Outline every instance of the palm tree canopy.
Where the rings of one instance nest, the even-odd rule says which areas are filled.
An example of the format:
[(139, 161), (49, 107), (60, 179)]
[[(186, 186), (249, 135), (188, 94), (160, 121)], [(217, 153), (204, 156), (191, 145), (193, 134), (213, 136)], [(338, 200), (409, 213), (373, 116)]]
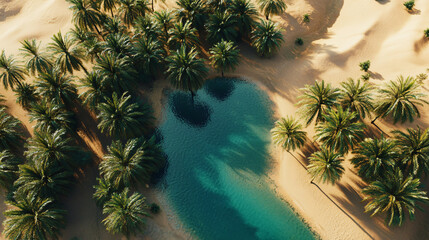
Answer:
[(344, 168), (342, 165), (343, 159), (340, 153), (336, 153), (331, 150), (327, 148), (322, 148), (321, 150), (314, 153), (309, 157), (310, 163), (308, 166), (308, 171), (313, 179), (324, 182), (329, 182), (333, 184), (339, 180), (342, 176), (344, 172)]
[(256, 25), (256, 21), (258, 18), (258, 13), (256, 9), (252, 3), (248, 0), (233, 0), (229, 6), (228, 10), (236, 20), (239, 30), (239, 34), (246, 37), (251, 33), (253, 29)]
[(50, 165), (54, 164), (62, 166), (71, 165), (71, 161), (70, 157), (75, 149), (71, 144), (71, 139), (66, 136), (66, 132), (64, 129), (60, 129), (53, 132), (49, 130), (45, 131), (35, 131), (34, 136), (28, 140), (27, 149), (24, 154), (26, 157), (28, 159), (37, 165)]
[(409, 128), (404, 132), (397, 130), (393, 131), (397, 145), (398, 145), (401, 154), (400, 158), (402, 163), (409, 169), (409, 171), (412, 175), (421, 176), (423, 173), (427, 175), (429, 172), (429, 129), (423, 130), (419, 128), (417, 130)]
[(85, 76), (85, 77), (80, 79), (81, 84), (79, 88), (80, 88), (84, 89), (79, 96), (83, 101), (84, 104), (88, 106), (91, 110), (95, 110), (99, 103), (103, 101), (105, 96), (105, 92), (102, 83), (102, 77), (100, 72), (98, 71), (93, 71), (86, 75)]
[(270, 15), (280, 15), (285, 12), (286, 8), (286, 4), (285, 4), (284, 0), (258, 0), (258, 2), (261, 12), (265, 13), (264, 14), (267, 18), (267, 20)]
[(339, 88), (332, 88), (330, 84), (325, 84), (324, 80), (320, 81), (316, 81), (314, 85), (305, 85), (305, 88), (300, 90), (304, 93), (298, 98), (302, 99), (297, 103), (301, 106), (300, 107), (301, 114), (306, 121), (307, 126), (315, 119), (317, 124), (323, 120), (323, 116), (327, 110), (335, 106), (337, 99), (340, 95)]
[(119, 97), (114, 91), (111, 98), (105, 98), (105, 102), (99, 104), (98, 107), (99, 113), (97, 117), (99, 120), (98, 128), (104, 133), (108, 134), (110, 136), (118, 137), (126, 139), (130, 137), (136, 137), (148, 132), (149, 128), (153, 126), (153, 119), (152, 112), (149, 106), (145, 104), (141, 105), (132, 101), (131, 96), (126, 93)]
[(30, 109), (31, 105), (39, 100), (39, 96), (36, 92), (36, 87), (30, 84), (24, 83), (23, 84), (19, 86), (14, 90), (16, 97), (16, 102), (20, 104), (24, 109)]
[(113, 193), (111, 198), (105, 205), (103, 209), (103, 214), (107, 215), (105, 219), (102, 221), (106, 227), (108, 231), (114, 234), (117, 233), (121, 233), (128, 237), (137, 233), (141, 231), (145, 225), (145, 221), (144, 216), (150, 216), (147, 212), (147, 207), (145, 203), (145, 198), (141, 194), (136, 192), (129, 196), (129, 190), (125, 189), (122, 193)]
[(206, 28), (208, 35), (208, 40), (213, 43), (217, 43), (223, 40), (228, 41), (235, 41), (238, 34), (236, 30), (236, 21), (234, 17), (228, 12), (222, 11), (224, 12), (215, 12), (215, 14), (212, 14), (206, 24)]
[(426, 192), (419, 189), (420, 185), (420, 180), (411, 176), (404, 178), (400, 170), (397, 169), (392, 175), (382, 180), (373, 182), (361, 191), (366, 195), (363, 201), (368, 201), (365, 207), (365, 212), (372, 212), (371, 216), (376, 214), (386, 212), (386, 223), (389, 225), (402, 225), (405, 216), (405, 212), (408, 212), (410, 219), (414, 219), (415, 207), (417, 202), (427, 202), (428, 198)]
[(127, 31), (127, 27), (123, 25), (121, 19), (117, 16), (113, 16), (115, 17), (107, 17), (105, 22), (103, 26), (104, 27), (104, 31), (106, 35), (111, 34), (126, 34), (128, 30)]
[(164, 159), (160, 147), (154, 142), (154, 138), (147, 141), (143, 141), (140, 139), (132, 139), (123, 144), (119, 141), (114, 141), (108, 149), (108, 153), (104, 156), (102, 161), (99, 166), (101, 175), (117, 189), (125, 187), (135, 187), (137, 183), (146, 184), (149, 182), (153, 173), (159, 170), (159, 167), (163, 165)]
[(107, 11), (111, 11), (111, 12), (113, 16), (113, 10), (117, 8), (116, 7), (118, 3), (118, 1), (116, 0), (99, 0), (99, 1), (101, 4), (103, 10), (107, 12)]
[(64, 128), (71, 131), (74, 127), (75, 122), (73, 117), (75, 116), (72, 113), (65, 110), (63, 105), (59, 104), (55, 104), (46, 102), (46, 100), (42, 100), (40, 103), (36, 103), (32, 104), (29, 115), (30, 117), (30, 122), (36, 121), (35, 129), (37, 130), (44, 131), (48, 129), (55, 130)]
[(208, 9), (206, 8), (206, 4), (204, 0), (179, 0), (176, 2), (179, 7), (177, 11), (177, 16), (179, 20), (183, 23), (187, 22), (189, 21), (192, 25), (195, 28), (201, 30), (205, 24), (205, 23), (207, 19), (207, 15)]
[(372, 181), (385, 178), (387, 173), (392, 172), (394, 168), (398, 154), (398, 149), (396, 143), (392, 139), (387, 139), (382, 136), (380, 139), (372, 139), (368, 138), (361, 142), (358, 146), (353, 152), (355, 154), (351, 161), (358, 170), (358, 174), (363, 178), (368, 181)]
[(369, 117), (374, 107), (373, 106), (371, 93), (373, 89), (368, 82), (362, 82), (359, 78), (356, 82), (354, 79), (350, 78), (346, 82), (342, 82), (341, 85), (342, 86), (340, 98), (340, 103), (343, 108), (349, 108), (352, 112), (356, 112), (362, 120), (368, 115)]
[(73, 12), (73, 16), (72, 21), (78, 26), (82, 29), (87, 30), (92, 30), (96, 29), (98, 33), (98, 30), (97, 25), (99, 25), (102, 21), (102, 17), (100, 12), (93, 8), (93, 6), (90, 1), (82, 0), (65, 0), (73, 5), (69, 7)]
[(169, 38), (169, 29), (173, 26), (174, 12), (173, 12), (169, 10), (159, 10), (161, 11), (156, 11), (154, 12), (154, 16), (155, 20), (160, 27), (162, 28), (163, 34), (163, 40), (166, 44), (168, 42)]
[(130, 56), (132, 51), (132, 44), (129, 36), (125, 34), (121, 33), (116, 33), (114, 34), (109, 34), (106, 38), (105, 42), (102, 43), (103, 52), (110, 54), (116, 55), (118, 58), (122, 58), (128, 56)]
[(168, 64), (168, 70), (167, 68), (168, 78), (174, 87), (181, 90), (185, 90), (193, 92), (197, 90), (202, 87), (205, 78), (208, 72), (203, 60), (197, 57), (198, 53), (195, 48), (191, 48), (191, 50), (187, 50), (186, 46), (182, 45), (180, 49), (173, 53), (171, 55), (167, 60)]
[(22, 148), (23, 136), (23, 129), (20, 121), (7, 113), (6, 113), (4, 108), (0, 108), (0, 150), (17, 150)]
[(41, 96), (42, 96), (53, 103), (62, 104), (66, 106), (72, 106), (75, 101), (77, 97), (77, 92), (76, 87), (74, 83), (74, 79), (71, 77), (62, 73), (58, 68), (53, 68), (45, 72), (41, 72), (35, 83), (36, 89), (36, 93)]
[(17, 201), (6, 202), (13, 208), (6, 210), (4, 214), (6, 218), (3, 223), (4, 228), (3, 230), (3, 234), (6, 238), (19, 240), (36, 239), (44, 240), (51, 239), (57, 239), (60, 233), (60, 229), (65, 227), (65, 217), (66, 211), (55, 207), (53, 199), (42, 199), (30, 194), (17, 194), (15, 197)]
[(56, 65), (60, 67), (61, 71), (65, 73), (66, 72), (73, 74), (73, 70), (80, 70), (81, 67), (83, 67), (81, 58), (83, 57), (83, 53), (82, 49), (74, 45), (73, 38), (67, 34), (64, 38), (60, 32), (52, 37), (53, 42), (49, 43), (49, 48), (53, 54), (56, 59)]
[(129, 26), (134, 24), (135, 20), (139, 17), (145, 16), (146, 12), (149, 11), (148, 5), (147, 1), (129, 0), (119, 0), (120, 2), (119, 13), (122, 17), (124, 23)]
[(352, 150), (357, 143), (363, 138), (365, 125), (364, 123), (358, 121), (357, 113), (344, 110), (341, 107), (337, 109), (330, 109), (326, 111), (325, 121), (316, 126), (316, 140), (321, 141), (324, 148), (331, 148), (340, 153), (346, 153), (350, 150)]
[(97, 178), (97, 180), (98, 184), (94, 186), (95, 193), (94, 191), (93, 197), (95, 200), (97, 205), (100, 207), (104, 206), (105, 203), (110, 199), (111, 199), (111, 195), (115, 192), (117, 192), (117, 190), (112, 183), (106, 180), (105, 178), (101, 177), (102, 178)]
[(294, 150), (303, 146), (307, 137), (306, 132), (302, 131), (302, 127), (300, 123), (291, 117), (285, 117), (287, 118), (282, 118), (275, 123), (275, 127), (271, 131), (272, 137), (275, 144), (280, 146), (284, 149), (288, 151)]
[(255, 48), (259, 55), (264, 56), (270, 56), (274, 54), (280, 47), (281, 43), (283, 43), (283, 37), (280, 30), (277, 24), (269, 20), (269, 21), (262, 20), (260, 23), (258, 23), (252, 33), (252, 46)]
[(211, 64), (215, 69), (222, 72), (230, 70), (234, 70), (237, 66), (239, 62), (239, 51), (234, 43), (230, 41), (221, 41), (213, 46), (210, 50), (211, 57), (210, 55)]
[(19, 192), (23, 194), (35, 195), (41, 198), (56, 198), (68, 192), (73, 184), (74, 181), (73, 176), (73, 172), (57, 164), (39, 164), (24, 164), (19, 166), (19, 178), (16, 180), (15, 185), (17, 188), (16, 192)]
[(22, 46), (20, 49), (24, 58), (26, 59), (26, 63), (25, 65), (28, 71), (35, 77), (38, 73), (45, 72), (51, 68), (52, 68), (52, 64), (51, 61), (47, 55), (39, 49), (40, 45), (35, 39), (31, 40), (25, 40), (21, 42)]
[(164, 58), (165, 52), (162, 47), (161, 43), (158, 40), (150, 38), (140, 38), (136, 43), (134, 49), (135, 50), (134, 57), (137, 61), (140, 66), (142, 66), (143, 71), (148, 74), (154, 75), (157, 69), (158, 69)]
[(7, 150), (2, 150), (4, 151), (0, 151), (0, 186), (5, 190), (10, 189), (17, 178), (18, 176), (18, 165), (22, 163), (22, 161), (18, 158), (14, 156), (11, 152)]
[(21, 85), (21, 82), (26, 80), (25, 79), (26, 72), (24, 69), (13, 57), (14, 56), (6, 56), (5, 51), (3, 50), (0, 56), (0, 79), (2, 79), (5, 89), (9, 89), (7, 88), (10, 87), (14, 89), (16, 85)]
[(135, 24), (136, 32), (142, 35), (143, 37), (148, 38), (159, 39), (161, 34), (162, 34), (161, 26), (156, 23), (155, 19), (151, 16), (146, 16), (144, 17), (140, 17), (136, 20)]
[(415, 117), (420, 117), (420, 112), (417, 106), (422, 106), (428, 103), (427, 101), (423, 99), (426, 95), (421, 93), (419, 89), (421, 85), (412, 77), (405, 78), (401, 76), (395, 81), (391, 81), (387, 84), (380, 91), (380, 95), (376, 98), (378, 99), (375, 111), (379, 116), (384, 117), (391, 116), (395, 124), (399, 121), (403, 123), (407, 121), (412, 122)]
[(197, 33), (197, 30), (191, 26), (191, 22), (186, 22), (184, 23), (180, 22), (175, 24), (174, 24), (172, 30), (171, 28), (169, 32), (170, 36), (169, 42), (174, 48), (179, 49), (182, 45), (186, 45), (189, 49), (190, 48), (194, 46), (199, 45), (199, 41)]

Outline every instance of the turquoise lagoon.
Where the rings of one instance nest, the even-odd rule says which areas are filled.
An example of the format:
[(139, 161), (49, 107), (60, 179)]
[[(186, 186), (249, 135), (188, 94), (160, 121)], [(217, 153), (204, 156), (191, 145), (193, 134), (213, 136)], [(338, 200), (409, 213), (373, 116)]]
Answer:
[(207, 81), (203, 89), (197, 92), (193, 104), (189, 93), (176, 91), (169, 94), (168, 103), (164, 110), (163, 122), (159, 130), (162, 145), (168, 157), (169, 163), (160, 186), (167, 200), (186, 229), (197, 239), (212, 240), (246, 240), (259, 239), (268, 240), (295, 239), (306, 240), (315, 238), (310, 230), (292, 210), (288, 204), (279, 198), (267, 174), (270, 168), (271, 160), (269, 153), (270, 137), (269, 130), (273, 127), (272, 104), (266, 94), (254, 84), (236, 79), (215, 79)]

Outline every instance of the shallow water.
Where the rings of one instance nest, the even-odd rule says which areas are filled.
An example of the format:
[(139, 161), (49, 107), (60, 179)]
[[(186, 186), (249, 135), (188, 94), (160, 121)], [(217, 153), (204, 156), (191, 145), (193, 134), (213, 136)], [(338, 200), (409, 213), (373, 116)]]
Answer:
[(288, 204), (278, 197), (267, 175), (271, 161), (269, 153), (270, 136), (269, 131), (273, 125), (271, 103), (266, 94), (254, 84), (239, 80), (225, 79), (215, 79), (207, 82), (204, 88), (198, 91), (193, 104), (189, 93), (177, 92), (171, 93), (163, 116), (164, 121), (160, 128), (162, 139), (162, 145), (169, 158), (169, 165), (161, 185), (169, 203), (177, 214), (180, 220), (193, 236), (200, 239), (238, 240), (265, 239), (275, 240), (280, 239), (314, 239), (312, 233), (291, 209)]

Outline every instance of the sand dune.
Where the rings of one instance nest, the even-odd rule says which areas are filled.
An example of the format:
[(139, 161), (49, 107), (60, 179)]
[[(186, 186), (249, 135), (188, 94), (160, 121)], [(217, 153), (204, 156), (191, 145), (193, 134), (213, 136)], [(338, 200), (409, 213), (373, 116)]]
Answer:
[[(306, 84), (311, 84), (317, 79), (323, 79), (335, 85), (349, 77), (358, 78), (362, 73), (357, 65), (362, 61), (371, 60), (372, 83), (379, 84), (395, 78), (399, 75), (415, 75), (426, 71), (429, 66), (429, 42), (423, 39), (423, 30), (429, 26), (429, 0), (416, 0), (416, 10), (412, 13), (407, 12), (402, 5), (403, 0), (287, 0), (288, 9), (285, 14), (273, 18), (284, 27), (285, 43), (279, 54), (269, 59), (257, 58), (253, 49), (246, 45), (240, 46), (242, 54), (242, 63), (234, 74), (259, 83), (269, 94), (275, 105), (276, 117), (289, 115), (297, 110), (296, 104), (300, 89)], [(425, 207), (426, 213), (418, 213), (414, 222), (407, 222), (402, 228), (386, 228), (380, 218), (371, 218), (363, 210), (364, 203), (361, 202), (360, 189), (365, 185), (356, 175), (350, 164), (346, 164), (346, 173), (340, 183), (334, 186), (319, 184), (326, 196), (310, 182), (310, 178), (295, 158), (277, 148), (273, 148), (273, 155), (277, 163), (272, 173), (272, 177), (279, 187), (279, 192), (323, 239), (423, 239), (429, 235), (429, 223), (425, 222), (429, 215), (429, 208)], [(60, 31), (66, 32), (71, 26), (71, 13), (68, 9), (68, 4), (63, 0), (0, 0), (0, 48), (5, 48), (8, 54), (18, 54), (19, 41), (30, 38), (40, 39), (46, 44), (52, 35)], [(68, 228), (64, 232), (64, 240), (74, 236), (89, 237), (88, 239), (117, 239), (117, 237), (108, 235), (99, 223), (99, 216), (90, 197), (95, 176), (93, 172), (89, 171), (86, 178), (76, 188), (69, 200), (68, 207), (77, 213), (70, 216)], [(172, 220), (173, 216), (164, 213), (149, 223), (149, 231), (144, 237), (148, 239), (184, 239), (188, 237), (177, 230)], [(22, 120), (31, 133), (31, 126), (28, 122), (28, 114), (17, 105), (12, 92), (1, 88), (0, 92), (6, 96), (10, 113)], [(150, 98), (158, 116), (162, 108), (163, 89), (169, 85), (164, 81), (155, 82)], [(429, 112), (412, 124), (395, 126), (387, 122), (380, 121), (380, 127), (386, 131), (407, 126), (416, 126), (429, 127)], [(82, 133), (85, 143), (100, 157), (103, 152), (100, 136), (95, 133), (93, 137)], [(309, 147), (293, 154), (301, 161), (305, 162), (311, 151)], [(166, 8), (176, 5), (174, 0), (158, 1), (157, 8)], [(303, 47), (292, 44), (297, 37), (302, 37), (305, 43)], [(302, 15), (309, 13), (312, 21), (307, 24), (302, 23)], [(151, 198), (156, 199), (159, 194), (147, 193)], [(308, 127), (309, 134), (314, 135), (312, 127)], [(336, 204), (346, 211), (341, 211)]]

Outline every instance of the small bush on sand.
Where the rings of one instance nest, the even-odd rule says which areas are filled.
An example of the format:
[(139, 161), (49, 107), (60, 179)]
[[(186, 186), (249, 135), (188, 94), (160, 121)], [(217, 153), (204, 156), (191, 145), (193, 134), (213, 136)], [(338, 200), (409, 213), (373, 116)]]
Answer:
[(368, 73), (364, 74), (361, 76), (362, 79), (366, 81), (369, 80), (370, 76), (370, 74)]
[(361, 62), (359, 65), (361, 70), (367, 72), (369, 70), (370, 66), (370, 60), (364, 62)]
[(409, 0), (411, 1), (404, 2), (403, 4), (407, 9), (408, 10), (410, 11), (413, 10), (415, 3), (415, 1), (413, 0)]
[(150, 212), (154, 214), (158, 214), (160, 211), (160, 206), (158, 204), (154, 203), (153, 202), (150, 206)]
[(305, 23), (309, 23), (310, 22), (310, 18), (309, 14), (304, 14), (303, 18), (303, 22)]
[(298, 38), (295, 40), (295, 44), (300, 45), (300, 46), (304, 44), (304, 42), (302, 38)]
[(429, 28), (428, 28), (424, 30), (424, 36), (425, 38), (429, 38)]

